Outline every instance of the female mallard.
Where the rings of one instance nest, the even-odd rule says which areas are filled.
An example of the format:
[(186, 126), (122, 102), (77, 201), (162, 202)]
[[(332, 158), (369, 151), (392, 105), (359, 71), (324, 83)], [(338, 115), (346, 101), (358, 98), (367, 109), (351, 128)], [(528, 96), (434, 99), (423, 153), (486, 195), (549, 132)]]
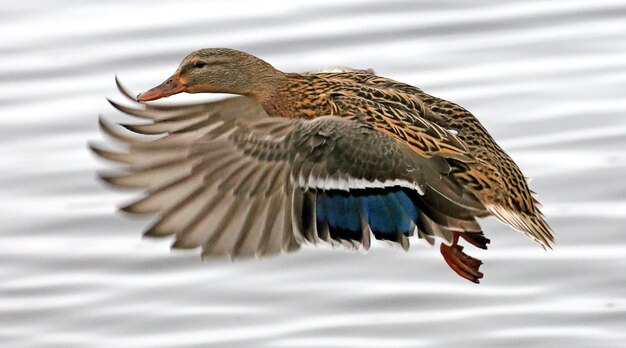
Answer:
[[(230, 93), (244, 96), (196, 105), (127, 107), (114, 102), (113, 106), (125, 113), (150, 120), (149, 124), (123, 126), (136, 133), (164, 136), (146, 139), (126, 136), (101, 120), (103, 131), (128, 146), (125, 152), (114, 152), (92, 147), (99, 156), (127, 165), (128, 173), (102, 176), (105, 181), (119, 187), (147, 189), (147, 196), (121, 209), (134, 214), (159, 213), (159, 220), (144, 233), (149, 236), (175, 235), (174, 248), (202, 248), (202, 256), (228, 255), (232, 257), (260, 256), (296, 250), (303, 243), (327, 243), (368, 250), (371, 236), (409, 249), (408, 237), (415, 234), (432, 244), (437, 236), (443, 241), (440, 250), (449, 266), (462, 277), (477, 283), (483, 275), (478, 269), (482, 262), (464, 253), (458, 237), (486, 250), (488, 242), (475, 218), (491, 215), (546, 247), (551, 247), (553, 236), (519, 168), (497, 144), (474, 116), (458, 105), (429, 95), (417, 88), (363, 70), (332, 73), (283, 73), (257, 57), (231, 49), (202, 49), (187, 55), (174, 74), (162, 84), (136, 97), (140, 103), (180, 93)], [(121, 90), (129, 99), (133, 98), (118, 84)]]

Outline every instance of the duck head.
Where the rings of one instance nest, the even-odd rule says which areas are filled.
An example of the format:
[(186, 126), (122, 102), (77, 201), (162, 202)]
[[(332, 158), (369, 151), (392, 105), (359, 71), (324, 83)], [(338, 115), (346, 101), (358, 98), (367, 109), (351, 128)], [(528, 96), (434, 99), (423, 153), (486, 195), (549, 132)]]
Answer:
[(264, 61), (247, 53), (227, 48), (210, 48), (194, 51), (183, 59), (175, 73), (163, 83), (138, 95), (137, 100), (141, 102), (155, 100), (183, 92), (192, 93), (225, 93), (245, 95), (260, 99), (271, 84), (280, 79), (283, 74)]

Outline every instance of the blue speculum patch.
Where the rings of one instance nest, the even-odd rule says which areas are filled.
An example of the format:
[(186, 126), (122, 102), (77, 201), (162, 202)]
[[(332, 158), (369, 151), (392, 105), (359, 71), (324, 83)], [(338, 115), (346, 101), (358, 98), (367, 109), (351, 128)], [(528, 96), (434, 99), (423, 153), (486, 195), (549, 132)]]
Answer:
[(415, 202), (409, 196), (410, 190), (402, 188), (393, 187), (382, 189), (369, 189), (345, 191), (332, 190), (328, 191), (318, 191), (316, 202), (316, 218), (318, 226), (327, 224), (330, 231), (331, 237), (343, 239), (360, 239), (362, 232), (362, 221), (366, 221), (377, 239), (397, 239), (392, 236), (399, 234), (408, 235), (418, 221), (418, 209)]

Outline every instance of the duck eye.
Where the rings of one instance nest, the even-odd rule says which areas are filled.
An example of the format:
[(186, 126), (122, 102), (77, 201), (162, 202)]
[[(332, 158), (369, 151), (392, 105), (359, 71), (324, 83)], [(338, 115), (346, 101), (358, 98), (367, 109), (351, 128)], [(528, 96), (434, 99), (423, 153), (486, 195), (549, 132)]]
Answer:
[(194, 63), (194, 67), (197, 68), (202, 68), (207, 65), (205, 62), (201, 61), (198, 61)]

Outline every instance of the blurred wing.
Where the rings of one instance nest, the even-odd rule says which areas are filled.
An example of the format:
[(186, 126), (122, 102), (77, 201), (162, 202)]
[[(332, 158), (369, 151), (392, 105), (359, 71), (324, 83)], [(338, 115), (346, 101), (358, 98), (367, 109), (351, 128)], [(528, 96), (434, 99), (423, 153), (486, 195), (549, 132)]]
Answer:
[[(91, 147), (99, 156), (125, 165), (125, 173), (101, 176), (105, 181), (119, 187), (139, 188), (148, 191), (145, 197), (123, 208), (132, 214), (158, 213), (158, 221), (144, 233), (150, 236), (176, 235), (175, 248), (203, 248), (203, 256), (228, 255), (232, 257), (260, 256), (296, 250), (302, 242), (327, 242), (369, 248), (369, 234), (408, 247), (405, 236), (417, 225), (426, 230), (423, 224), (435, 226), (445, 223), (456, 228), (478, 228), (470, 213), (484, 208), (472, 197), (466, 195), (444, 175), (450, 169), (444, 159), (424, 159), (406, 146), (364, 124), (333, 116), (320, 117), (313, 120), (270, 118), (256, 102), (243, 96), (214, 102), (194, 105), (167, 106), (145, 105), (130, 107), (111, 102), (121, 112), (153, 121), (143, 125), (123, 125), (130, 131), (159, 137), (135, 137), (122, 133), (101, 119), (102, 130), (125, 146), (125, 151), (109, 151), (97, 146)], [(419, 209), (425, 202), (435, 207), (431, 211)], [(122, 93), (132, 100), (131, 94), (119, 86)], [(422, 198), (418, 193), (429, 192)]]

